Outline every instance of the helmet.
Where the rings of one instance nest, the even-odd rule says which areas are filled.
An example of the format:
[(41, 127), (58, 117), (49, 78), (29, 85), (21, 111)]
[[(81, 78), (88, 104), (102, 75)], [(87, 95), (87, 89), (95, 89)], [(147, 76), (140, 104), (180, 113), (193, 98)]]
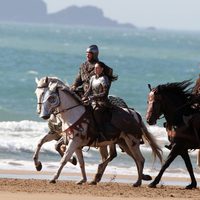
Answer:
[(97, 59), (98, 58), (99, 50), (97, 45), (92, 45), (90, 46), (86, 49), (87, 54), (88, 53), (92, 53), (94, 57), (94, 59)]

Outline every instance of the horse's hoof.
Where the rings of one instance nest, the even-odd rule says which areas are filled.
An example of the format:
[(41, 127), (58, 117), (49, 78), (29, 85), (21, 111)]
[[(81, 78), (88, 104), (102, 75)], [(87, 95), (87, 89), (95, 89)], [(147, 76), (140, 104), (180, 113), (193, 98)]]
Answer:
[(142, 176), (142, 180), (148, 181), (152, 180), (152, 177), (149, 175), (147, 175), (143, 174)]
[(76, 183), (77, 185), (81, 185), (87, 182), (86, 180), (82, 180)]
[(42, 165), (40, 161), (39, 160), (37, 167), (36, 165), (36, 170), (39, 171), (41, 171), (42, 167)]
[(88, 184), (91, 185), (97, 185), (97, 182), (96, 181), (92, 181)]
[(156, 188), (156, 184), (154, 184), (153, 182), (149, 184), (148, 187), (151, 188)]
[(52, 180), (48, 182), (51, 183), (55, 184), (57, 182), (55, 180)]
[(196, 189), (197, 188), (197, 184), (191, 184), (187, 186), (186, 185), (185, 189)]
[(141, 183), (135, 183), (134, 182), (133, 187), (140, 187), (141, 185)]
[(77, 165), (77, 161), (76, 157), (73, 156), (72, 160), (72, 164), (75, 165)]

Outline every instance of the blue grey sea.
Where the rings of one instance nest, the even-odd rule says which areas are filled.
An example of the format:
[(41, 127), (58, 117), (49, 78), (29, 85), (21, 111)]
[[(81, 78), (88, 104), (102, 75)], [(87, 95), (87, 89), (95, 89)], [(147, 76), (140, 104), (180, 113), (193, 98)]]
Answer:
[[(35, 77), (40, 78), (44, 76), (56, 76), (68, 84), (71, 84), (74, 80), (80, 65), (85, 59), (85, 51), (88, 46), (92, 44), (98, 44), (100, 51), (99, 59), (114, 69), (114, 73), (118, 75), (118, 80), (113, 83), (109, 93), (123, 98), (130, 107), (134, 107), (142, 116), (145, 121), (146, 104), (148, 92), (147, 84), (154, 86), (170, 82), (182, 81), (188, 79), (195, 81), (199, 74), (200, 70), (200, 32), (195, 32), (160, 30), (132, 29), (119, 29), (83, 27), (48, 25), (16, 24), (2, 23), (0, 25), (0, 136), (0, 169), (15, 169), (34, 170), (32, 158), (33, 153), (40, 138), (45, 135), (48, 130), (47, 126), (47, 122), (39, 118), (36, 113), (36, 97), (34, 93), (36, 88)], [(108, 165), (106, 173), (113, 174), (118, 174), (133, 175), (137, 174), (136, 167), (132, 160), (118, 149), (118, 157)], [(54, 149), (54, 141), (44, 145), (40, 157), (46, 171), (55, 171), (58, 167), (60, 158)], [(142, 145), (141, 149), (146, 161), (144, 171), (152, 175), (156, 175), (161, 166), (158, 162), (153, 163), (150, 149), (148, 145)], [(87, 147), (84, 151), (87, 172), (95, 172), (100, 159), (97, 149), (91, 149), (87, 152)], [(163, 148), (165, 158), (169, 151), (163, 147), (168, 143), (165, 130), (160, 122), (157, 126), (148, 127)], [(189, 177), (186, 171), (185, 166), (182, 160), (177, 158), (166, 172), (166, 176), (172, 176)], [(200, 172), (196, 165), (196, 151), (190, 153), (196, 176), (200, 178)], [(67, 172), (80, 172), (79, 167), (69, 164), (63, 169)]]

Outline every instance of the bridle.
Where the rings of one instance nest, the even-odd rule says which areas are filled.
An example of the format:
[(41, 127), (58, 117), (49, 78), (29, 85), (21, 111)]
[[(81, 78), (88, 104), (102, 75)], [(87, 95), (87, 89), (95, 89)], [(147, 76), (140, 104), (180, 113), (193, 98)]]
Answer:
[[(156, 93), (157, 91), (157, 89), (151, 89), (151, 93), (152, 91), (154, 95), (154, 101), (153, 99), (154, 103), (155, 103), (159, 101), (159, 103), (162, 99), (161, 95)], [(157, 119), (159, 120), (164, 118), (164, 114), (161, 114)]]
[(74, 108), (75, 108), (82, 105), (83, 104), (77, 104), (77, 105), (69, 107), (70, 108), (66, 108), (60, 111), (54, 112), (53, 111), (53, 115), (55, 115), (55, 116), (61, 113), (66, 112), (73, 109)]
[[(80, 103), (77, 104), (68, 108), (65, 108), (61, 110), (56, 111), (55, 109), (54, 112), (52, 114), (55, 116), (59, 115), (58, 114), (66, 112), (73, 109), (82, 105), (81, 101)], [(60, 103), (60, 97), (58, 92), (57, 96), (58, 94), (59, 101)], [(74, 95), (72, 94), (68, 91), (64, 90), (67, 92), (71, 95)], [(59, 105), (58, 103), (57, 107)]]
[[(82, 105), (82, 103), (79, 103), (79, 104), (72, 106), (68, 108), (64, 108), (63, 110), (57, 111), (56, 110), (52, 113), (55, 117), (56, 116), (61, 113), (68, 112), (66, 111), (72, 110), (72, 109)], [(48, 88), (48, 85), (44, 85), (46, 86), (38, 86), (37, 89), (43, 89)], [(37, 102), (37, 105), (41, 105), (44, 103), (42, 102), (41, 101), (42, 98), (39, 98), (39, 102)], [(70, 94), (70, 95), (74, 95), (72, 94), (68, 91)], [(59, 93), (58, 95), (58, 96), (60, 100)]]
[[(35, 89), (43, 89), (48, 88), (48, 86), (39, 86)], [(37, 102), (37, 105), (42, 105), (44, 103), (41, 102)], [(41, 101), (42, 98), (39, 98), (39, 101)]]

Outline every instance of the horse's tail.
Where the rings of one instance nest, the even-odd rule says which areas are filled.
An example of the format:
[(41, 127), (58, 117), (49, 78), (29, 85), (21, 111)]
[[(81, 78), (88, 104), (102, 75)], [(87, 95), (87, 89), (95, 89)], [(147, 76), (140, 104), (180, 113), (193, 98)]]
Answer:
[(149, 144), (152, 149), (153, 154), (154, 158), (154, 162), (156, 158), (156, 155), (159, 159), (162, 164), (163, 159), (162, 158), (162, 152), (163, 154), (162, 150), (156, 142), (156, 140), (153, 135), (149, 132), (146, 126), (143, 121), (141, 121), (142, 129), (143, 135), (142, 135), (144, 140), (146, 140)]

